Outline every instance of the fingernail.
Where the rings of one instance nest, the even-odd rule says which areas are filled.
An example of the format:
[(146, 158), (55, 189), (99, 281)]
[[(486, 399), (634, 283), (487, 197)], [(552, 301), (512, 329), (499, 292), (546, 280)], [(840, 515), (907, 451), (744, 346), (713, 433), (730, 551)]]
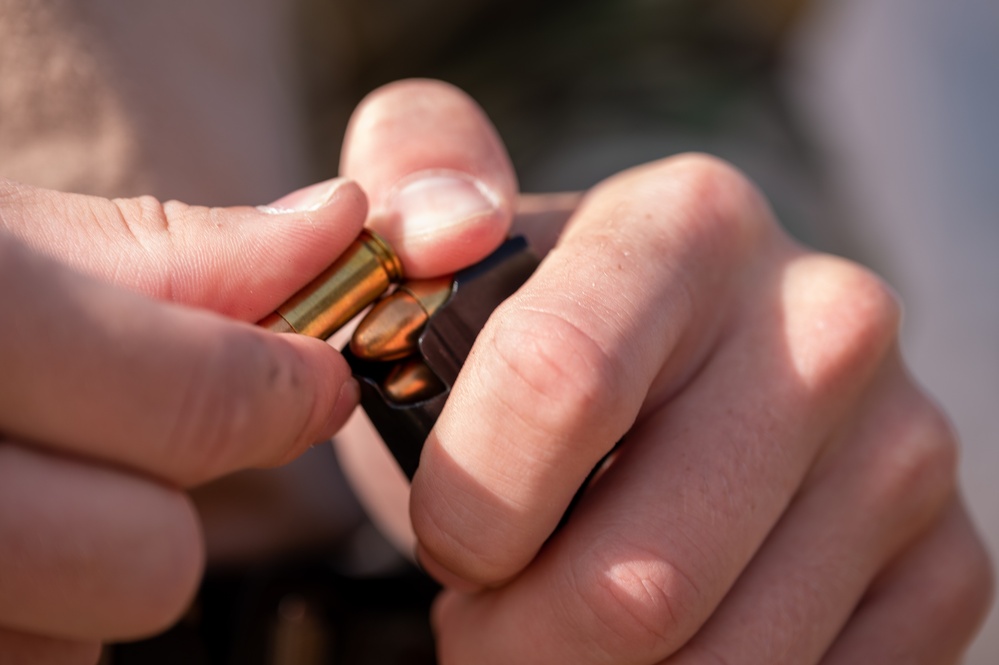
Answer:
[(337, 400), (321, 433), (322, 441), (333, 437), (345, 423), (353, 410), (358, 404), (360, 400), (360, 387), (357, 380), (351, 375), (341, 387)]
[(461, 172), (436, 170), (414, 174), (401, 182), (389, 198), (388, 209), (397, 216), (402, 234), (411, 236), (434, 232), (463, 223), (468, 220), (492, 213), (499, 209), (499, 198), (479, 180)]
[(260, 211), (270, 214), (282, 214), (295, 213), (319, 210), (327, 204), (339, 188), (348, 181), (343, 178), (335, 178), (299, 189), (287, 195), (268, 205), (256, 207)]
[(421, 544), (417, 543), (414, 553), (415, 561), (424, 572), (446, 588), (463, 593), (474, 593), (484, 588), (459, 577), (442, 566), (428, 554)]

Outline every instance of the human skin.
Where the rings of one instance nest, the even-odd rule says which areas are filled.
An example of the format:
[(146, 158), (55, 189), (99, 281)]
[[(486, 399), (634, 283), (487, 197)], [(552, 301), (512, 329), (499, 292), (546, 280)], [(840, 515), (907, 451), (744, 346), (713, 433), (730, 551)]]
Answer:
[(0, 188), (0, 296), (5, 313), (0, 338), (0, 590), (0, 662), (93, 662), (99, 641), (141, 636), (167, 627), (189, 603), (202, 571), (202, 533), (185, 489), (239, 468), (280, 464), (336, 430), (356, 403), (356, 390), (343, 359), (327, 345), (312, 339), (276, 336), (246, 323), (259, 319), (351, 242), (365, 220), (366, 200), (355, 184), (343, 182), (326, 183), (281, 202), (304, 210), (271, 215), (252, 208), (208, 209), (144, 199), (111, 201), (38, 189), (3, 181)]
[[(685, 155), (638, 167), (599, 183), (573, 210), (572, 199), (533, 197), (529, 206), (547, 227), (520, 226), (529, 236), (552, 237), (551, 220), (569, 219), (536, 274), (492, 315), (479, 337), (423, 450), (407, 506), (413, 532), (407, 533), (405, 489), (361, 421), (351, 421), (337, 445), (360, 494), (403, 543), (414, 543), (419, 563), (448, 587), (435, 605), (434, 620), (441, 663), (789, 663), (953, 663), (960, 658), (991, 601), (992, 574), (988, 558), (961, 502), (956, 480), (957, 445), (947, 419), (911, 379), (897, 349), (902, 310), (893, 292), (869, 269), (807, 249), (787, 236), (756, 189), (735, 168), (706, 156)], [(426, 82), (407, 82), (376, 91), (356, 112), (345, 144), (342, 171), (369, 191), (374, 211), (380, 206), (382, 169), (419, 170), (472, 139), (480, 110), (454, 90)], [(552, 533), (586, 475), (619, 440), (621, 446), (560, 531)], [(499, 191), (512, 177), (500, 156), (483, 155), (478, 175)], [(418, 137), (403, 156), (392, 150), (403, 136)]]
[[(423, 565), (451, 587), (436, 606), (435, 623), (443, 662), (841, 662), (950, 662), (964, 647), (991, 596), (989, 564), (957, 497), (954, 475), (955, 444), (944, 419), (908, 378), (896, 352), (899, 305), (879, 280), (859, 266), (804, 250), (784, 236), (756, 191), (733, 169), (709, 158), (686, 155), (624, 173), (588, 192), (535, 277), (494, 315), (481, 336), (425, 449), (413, 486), (410, 511)], [(356, 403), (356, 388), (340, 355), (316, 340), (268, 333), (251, 326), (336, 257), (366, 222), (390, 238), (413, 277), (447, 273), (485, 257), (509, 231), (517, 201), (516, 180), (500, 141), (476, 104), (450, 86), (420, 80), (388, 86), (361, 104), (345, 142), (343, 173), (364, 188), (344, 181), (321, 183), (273, 203), (270, 214), (253, 208), (207, 209), (145, 199), (108, 201), (3, 183), (0, 189), (0, 367), (0, 662), (93, 662), (99, 641), (142, 636), (166, 627), (183, 611), (195, 589), (203, 565), (200, 527), (183, 490), (237, 469), (280, 464), (340, 427)], [(378, 453), (354, 427), (341, 438), (364, 497), (406, 499), (376, 460), (358, 466), (358, 456)], [(582, 478), (623, 435), (621, 450), (558, 534), (548, 538)], [(566, 199), (533, 199), (542, 217), (558, 220)], [(405, 506), (379, 507), (404, 525)]]
[[(280, 465), (338, 430), (357, 402), (358, 389), (342, 357), (326, 343), (304, 337), (276, 335), (253, 325), (328, 265), (354, 240), (368, 216), (367, 198), (354, 182), (338, 179), (306, 187), (264, 207), (207, 208), (143, 198), (112, 200), (55, 192), (0, 179), (0, 307), (4, 313), (0, 343), (0, 662), (63, 663), (94, 662), (101, 641), (130, 639), (162, 631), (186, 609), (200, 580), (205, 552), (200, 524), (185, 490), (239, 469)], [(471, 264), (491, 252), (507, 232), (515, 190), (513, 180), (493, 198), (482, 199), (465, 179), (442, 204), (439, 192), (429, 198), (446, 212), (440, 228), (392, 238), (411, 275), (430, 268), (446, 273)], [(417, 182), (401, 192), (399, 206), (382, 205), (380, 225), (427, 222), (427, 190)], [(504, 154), (494, 134), (478, 133), (483, 145), (468, 143), (453, 165), (474, 177), (478, 156)], [(432, 184), (449, 183), (435, 172)]]

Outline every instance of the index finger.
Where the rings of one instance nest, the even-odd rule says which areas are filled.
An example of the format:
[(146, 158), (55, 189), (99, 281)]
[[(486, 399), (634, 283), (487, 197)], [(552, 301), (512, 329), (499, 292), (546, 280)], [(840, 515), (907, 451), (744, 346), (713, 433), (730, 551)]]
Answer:
[(356, 403), (358, 389), (343, 358), (324, 342), (300, 336), (279, 335), (208, 312), (157, 302), (88, 278), (35, 253), (8, 236), (0, 235), (0, 298), (6, 313), (0, 331), (0, 429), (10, 436), (137, 469), (180, 485), (192, 485), (236, 469), (283, 462), (338, 429)]
[(479, 337), (424, 448), (412, 489), (411, 512), (424, 566), (443, 579), (457, 577), (479, 584), (498, 585), (528, 565), (555, 527), (578, 488), (595, 465), (632, 426), (644, 404), (674, 393), (698, 368), (719, 335), (730, 286), (754, 238), (765, 208), (751, 187), (725, 167), (703, 157), (685, 157), (624, 173), (599, 187), (583, 202), (554, 250), (523, 288), (496, 310)]

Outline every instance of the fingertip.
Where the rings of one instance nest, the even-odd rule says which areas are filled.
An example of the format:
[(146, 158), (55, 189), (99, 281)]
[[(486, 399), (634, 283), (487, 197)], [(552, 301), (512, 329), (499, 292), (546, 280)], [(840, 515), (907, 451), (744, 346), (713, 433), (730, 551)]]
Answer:
[[(300, 260), (290, 266), (292, 272), (301, 272), (300, 263), (311, 264), (313, 256), (321, 262), (320, 269), (332, 261), (360, 232), (368, 213), (368, 200), (363, 190), (355, 181), (344, 178), (334, 178), (301, 188), (269, 204), (250, 209), (254, 214), (250, 225), (244, 226), (244, 232), (261, 236), (261, 242), (271, 246), (272, 250), (282, 249), (301, 254)], [(311, 265), (307, 265), (309, 272), (313, 272)]]
[(359, 185), (350, 179), (338, 177), (305, 186), (292, 192), (267, 205), (257, 206), (258, 211), (271, 215), (283, 215), (317, 211), (333, 207), (344, 208), (346, 212), (357, 212), (350, 217), (359, 216), (363, 219), (367, 206), (367, 200)]
[(332, 438), (345, 424), (360, 401), (360, 387), (358, 381), (352, 376), (348, 376), (341, 386), (338, 395), (324, 427), (320, 433), (319, 441), (324, 441)]
[(385, 192), (402, 176), (425, 168), (452, 168), (479, 176), (499, 176), (513, 181), (513, 171), (501, 140), (485, 112), (473, 98), (459, 88), (443, 81), (428, 79), (408, 79), (390, 83), (374, 90), (365, 97), (352, 114), (345, 135), (340, 165), (342, 173), (358, 180), (375, 201), (380, 201)]
[(517, 191), (515, 172), (498, 135), (481, 108), (463, 91), (440, 81), (412, 80), (393, 83), (369, 94), (352, 118), (343, 147), (342, 173), (357, 180), (371, 198), (372, 215), (368, 225), (385, 237), (401, 257), (408, 276), (422, 278), (454, 272), (478, 261), (498, 247), (510, 228)]
[(280, 334), (276, 336), (293, 351), (308, 374), (308, 385), (298, 385), (297, 391), (303, 399), (311, 399), (311, 406), (306, 415), (306, 422), (298, 426), (297, 435), (289, 448), (281, 453), (272, 464), (280, 465), (290, 462), (312, 445), (330, 439), (347, 421), (360, 400), (360, 387), (344, 357), (334, 348), (321, 340), (297, 334)]

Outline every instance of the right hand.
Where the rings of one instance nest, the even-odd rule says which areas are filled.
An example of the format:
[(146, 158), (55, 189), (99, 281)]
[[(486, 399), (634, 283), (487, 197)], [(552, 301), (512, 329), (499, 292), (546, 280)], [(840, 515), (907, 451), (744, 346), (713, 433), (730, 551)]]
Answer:
[(58, 193), (0, 180), (0, 580), (0, 663), (83, 663), (96, 661), (100, 641), (137, 638), (165, 628), (183, 612), (197, 588), (203, 564), (202, 530), (185, 489), (240, 468), (281, 464), (338, 429), (357, 402), (357, 386), (340, 354), (321, 341), (293, 335), (275, 335), (252, 325), (327, 265), (356, 237), (366, 216), (366, 199), (354, 183), (339, 181), (303, 189), (274, 204), (287, 211), (274, 215), (252, 208), (208, 209), (146, 198), (115, 201)]

